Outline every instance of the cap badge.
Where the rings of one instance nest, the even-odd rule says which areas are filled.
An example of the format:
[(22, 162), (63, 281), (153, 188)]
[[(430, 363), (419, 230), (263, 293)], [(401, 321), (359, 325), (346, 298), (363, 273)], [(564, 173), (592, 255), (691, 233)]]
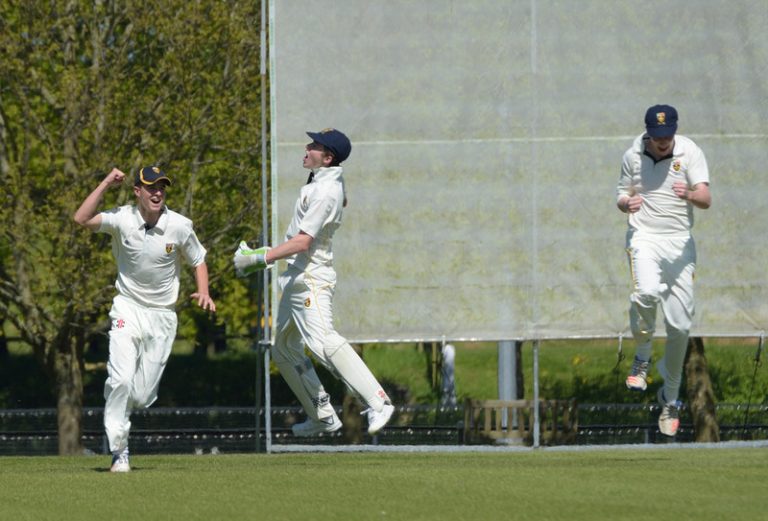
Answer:
[(657, 112), (656, 115), (657, 123), (660, 125), (665, 125), (666, 123), (666, 113), (664, 112)]

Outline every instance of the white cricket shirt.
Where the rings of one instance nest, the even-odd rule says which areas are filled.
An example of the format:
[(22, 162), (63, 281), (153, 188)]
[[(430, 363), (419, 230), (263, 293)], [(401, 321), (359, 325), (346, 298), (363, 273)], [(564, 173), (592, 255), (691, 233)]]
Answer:
[(192, 221), (166, 207), (155, 226), (147, 230), (143, 219), (136, 206), (126, 205), (100, 214), (102, 219), (101, 225), (98, 231), (112, 235), (112, 252), (117, 262), (118, 270), (116, 285), (119, 294), (129, 298), (141, 305), (149, 307), (175, 308), (179, 290), (179, 278), (182, 258), (194, 268), (204, 262), (206, 251), (199, 241), (193, 229)]
[(617, 200), (623, 196), (642, 195), (644, 200), (639, 211), (628, 215), (629, 230), (643, 234), (663, 235), (673, 237), (684, 237), (689, 236), (694, 223), (693, 212), (693, 204), (676, 196), (671, 186), (678, 181), (686, 182), (689, 188), (703, 182), (709, 183), (709, 173), (705, 157), (701, 149), (690, 139), (676, 134), (672, 156), (656, 162), (652, 157), (644, 153), (647, 134), (639, 135), (623, 156), (620, 179), (617, 188)]
[(300, 194), (295, 206), (294, 215), (287, 230), (285, 238), (287, 240), (297, 235), (301, 231), (313, 237), (312, 244), (307, 252), (297, 254), (287, 259), (289, 265), (302, 270), (310, 270), (315, 267), (322, 266), (332, 267), (333, 262), (332, 243), (333, 235), (341, 223), (345, 192), (342, 167), (337, 166), (316, 169), (311, 182), (302, 187)]

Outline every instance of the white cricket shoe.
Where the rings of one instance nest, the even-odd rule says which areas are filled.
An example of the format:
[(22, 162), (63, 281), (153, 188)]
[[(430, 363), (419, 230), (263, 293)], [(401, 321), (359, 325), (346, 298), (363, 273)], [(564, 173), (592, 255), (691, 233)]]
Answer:
[(110, 468), (110, 472), (123, 473), (132, 471), (131, 470), (129, 462), (129, 457), (127, 449), (118, 454), (114, 454), (112, 459), (112, 463)]
[(394, 413), (395, 407), (389, 403), (385, 403), (381, 411), (375, 411), (372, 407), (362, 412), (363, 414), (367, 414), (368, 422), (369, 423), (368, 432), (371, 436), (380, 431), (389, 421)]
[(647, 388), (647, 377), (649, 366), (649, 361), (644, 361), (636, 357), (635, 357), (629, 374), (626, 379), (625, 384), (629, 390), (640, 391), (645, 391)]
[(675, 436), (678, 430), (680, 425), (679, 410), (682, 404), (679, 400), (668, 404), (664, 396), (663, 386), (658, 391), (657, 397), (662, 410), (658, 420), (658, 424), (660, 432), (668, 436)]
[(328, 417), (319, 419), (317, 420), (310, 418), (303, 422), (292, 426), (292, 431), (295, 436), (302, 437), (306, 437), (324, 433), (331, 433), (337, 431), (342, 427), (342, 423), (335, 412), (333, 415)]

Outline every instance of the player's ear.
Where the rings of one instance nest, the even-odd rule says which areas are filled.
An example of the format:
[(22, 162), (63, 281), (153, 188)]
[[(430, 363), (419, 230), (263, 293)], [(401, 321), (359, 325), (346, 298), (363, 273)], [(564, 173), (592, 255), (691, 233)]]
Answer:
[(138, 197), (141, 189), (139, 185), (134, 185), (133, 189), (134, 193), (134, 195)]

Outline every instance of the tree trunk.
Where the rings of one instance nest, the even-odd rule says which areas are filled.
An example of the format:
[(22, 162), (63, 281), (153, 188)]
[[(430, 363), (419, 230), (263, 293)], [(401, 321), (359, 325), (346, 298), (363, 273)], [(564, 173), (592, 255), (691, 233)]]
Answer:
[(82, 415), (83, 391), (82, 370), (75, 349), (66, 347), (56, 352), (54, 364), (57, 398), (58, 447), (60, 455), (78, 455), (83, 453), (82, 436)]
[(707, 361), (704, 350), (704, 343), (701, 337), (689, 338), (685, 362), (685, 370), (688, 399), (694, 426), (695, 442), (716, 442), (720, 440), (718, 422), (716, 417), (714, 393), (708, 370)]
[(8, 345), (7, 338), (3, 330), (0, 328), (0, 359), (7, 358), (9, 355)]
[(364, 430), (366, 426), (363, 421), (359, 404), (358, 399), (355, 395), (347, 390), (343, 398), (342, 408), (343, 434), (344, 441), (349, 444), (362, 444), (364, 441)]

